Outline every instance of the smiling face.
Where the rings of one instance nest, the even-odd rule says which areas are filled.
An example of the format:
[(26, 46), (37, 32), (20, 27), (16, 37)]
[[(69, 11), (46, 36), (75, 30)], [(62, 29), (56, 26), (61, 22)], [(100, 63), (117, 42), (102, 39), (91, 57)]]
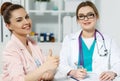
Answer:
[(18, 9), (17, 9), (11, 12), (10, 24), (7, 24), (8, 29), (12, 31), (12, 33), (16, 35), (25, 36), (30, 33), (32, 28), (31, 27), (32, 22), (27, 13), (25, 10), (26, 9), (20, 8)]
[(89, 6), (83, 6), (85, 7), (81, 7), (78, 11), (78, 16), (77, 14), (78, 18), (77, 20), (78, 22), (81, 26), (83, 30), (87, 30), (87, 31), (95, 29), (95, 26), (98, 18), (97, 17), (93, 9), (94, 8), (92, 8)]

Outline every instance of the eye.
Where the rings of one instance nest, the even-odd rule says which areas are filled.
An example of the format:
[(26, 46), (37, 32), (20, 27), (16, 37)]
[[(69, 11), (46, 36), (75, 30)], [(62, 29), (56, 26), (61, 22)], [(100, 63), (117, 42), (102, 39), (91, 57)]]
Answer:
[(93, 18), (95, 16), (94, 13), (90, 12), (87, 14), (88, 19), (89, 18)]
[(18, 19), (15, 21), (20, 22), (22, 21), (22, 19)]
[(85, 16), (82, 14), (81, 13), (78, 17), (78, 19), (84, 19)]

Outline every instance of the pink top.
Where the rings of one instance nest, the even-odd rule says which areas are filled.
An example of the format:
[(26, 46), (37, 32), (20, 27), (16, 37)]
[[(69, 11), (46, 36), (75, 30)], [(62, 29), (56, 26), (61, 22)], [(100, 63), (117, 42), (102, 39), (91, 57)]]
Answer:
[(29, 40), (28, 39), (28, 44), (31, 49), (32, 53), (32, 57), (31, 55), (26, 48), (18, 38), (14, 35), (12, 35), (11, 39), (6, 46), (6, 47), (3, 52), (3, 75), (2, 80), (5, 81), (24, 81), (24, 76), (30, 72), (34, 71), (37, 67), (44, 62), (44, 58), (41, 53), (40, 48), (35, 44), (34, 44)]

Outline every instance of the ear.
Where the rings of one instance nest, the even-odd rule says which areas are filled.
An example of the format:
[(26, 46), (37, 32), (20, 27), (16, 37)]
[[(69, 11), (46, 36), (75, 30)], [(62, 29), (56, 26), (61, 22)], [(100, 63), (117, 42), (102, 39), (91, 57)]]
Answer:
[(10, 26), (11, 25), (6, 23), (6, 27), (10, 30), (12, 30), (12, 27)]

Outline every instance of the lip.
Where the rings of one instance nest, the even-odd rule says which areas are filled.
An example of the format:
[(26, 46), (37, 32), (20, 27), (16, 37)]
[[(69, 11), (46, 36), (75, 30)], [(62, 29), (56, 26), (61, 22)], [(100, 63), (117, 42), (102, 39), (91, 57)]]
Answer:
[(24, 24), (23, 29), (30, 30), (31, 28), (31, 26), (29, 25), (25, 25)]
[(31, 27), (27, 27), (24, 29), (29, 30), (30, 30)]
[(85, 22), (82, 24), (86, 25), (90, 25), (92, 23), (90, 22)]

